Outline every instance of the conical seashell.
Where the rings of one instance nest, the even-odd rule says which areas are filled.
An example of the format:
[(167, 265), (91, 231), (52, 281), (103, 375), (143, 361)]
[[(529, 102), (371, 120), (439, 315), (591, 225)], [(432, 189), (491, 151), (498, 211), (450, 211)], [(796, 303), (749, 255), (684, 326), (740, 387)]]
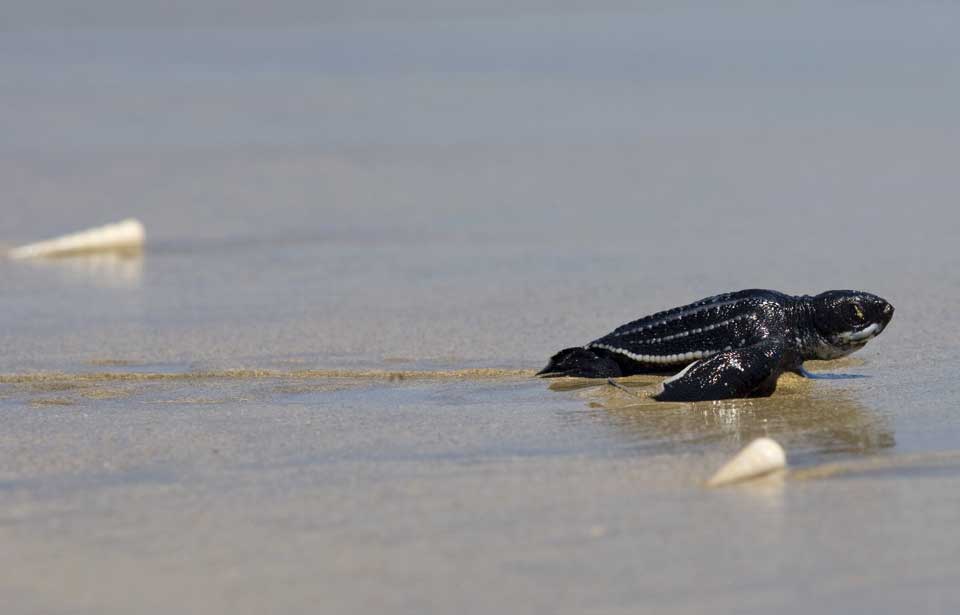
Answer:
[(8, 252), (10, 258), (17, 259), (56, 256), (112, 250), (138, 248), (145, 242), (145, 231), (142, 223), (134, 219), (128, 219), (123, 221), (19, 247)]
[(783, 447), (773, 439), (763, 437), (754, 440), (745, 447), (718, 470), (707, 483), (708, 486), (715, 487), (751, 479), (782, 469), (786, 466), (786, 456)]

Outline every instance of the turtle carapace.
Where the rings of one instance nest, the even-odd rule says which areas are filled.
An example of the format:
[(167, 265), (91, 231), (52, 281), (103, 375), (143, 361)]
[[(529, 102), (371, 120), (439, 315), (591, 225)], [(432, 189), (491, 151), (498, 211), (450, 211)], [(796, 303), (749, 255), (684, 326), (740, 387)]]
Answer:
[(801, 364), (806, 360), (839, 358), (858, 350), (884, 330), (894, 314), (894, 306), (878, 296), (861, 291), (833, 290), (814, 296), (793, 296), (770, 290), (752, 289), (718, 295), (633, 321), (584, 346), (560, 350), (538, 374), (545, 377), (569, 376), (592, 378), (603, 378), (652, 373), (677, 372), (662, 383), (662, 390), (653, 398), (663, 401), (690, 401), (765, 396), (772, 394), (779, 376), (786, 370), (805, 375)]

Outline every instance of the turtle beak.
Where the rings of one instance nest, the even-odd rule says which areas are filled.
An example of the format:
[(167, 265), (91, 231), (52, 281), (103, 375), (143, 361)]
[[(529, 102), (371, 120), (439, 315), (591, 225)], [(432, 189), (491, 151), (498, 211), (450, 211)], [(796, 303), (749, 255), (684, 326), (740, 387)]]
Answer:
[(877, 319), (877, 323), (880, 330), (876, 333), (878, 333), (885, 329), (891, 320), (895, 310), (891, 304), (884, 302)]
[(882, 323), (885, 328), (890, 321), (894, 313), (895, 309), (891, 304), (887, 303), (883, 309), (881, 313)]

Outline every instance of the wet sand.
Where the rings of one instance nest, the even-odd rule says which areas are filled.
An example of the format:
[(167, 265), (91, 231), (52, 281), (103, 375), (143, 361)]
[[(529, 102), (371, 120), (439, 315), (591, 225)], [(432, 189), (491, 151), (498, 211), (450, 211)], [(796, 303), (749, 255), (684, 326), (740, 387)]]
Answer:
[[(426, 378), (401, 380), (220, 374), (187, 378), (43, 377), (3, 383), (3, 523), (4, 595), (17, 611), (121, 612), (130, 608), (161, 612), (175, 605), (202, 612), (283, 610), (376, 611), (462, 610), (466, 612), (560, 610), (694, 612), (709, 604), (715, 609), (814, 608), (898, 610), (932, 598), (949, 604), (956, 546), (951, 528), (960, 460), (956, 454), (897, 454), (894, 423), (849, 390), (817, 391), (819, 383), (786, 377), (780, 392), (770, 399), (697, 404), (651, 404), (605, 384), (559, 391), (533, 379)], [(784, 442), (795, 468), (792, 473), (733, 488), (709, 490), (701, 484), (726, 455), (759, 434)]]
[[(954, 115), (960, 90), (949, 6), (922, 12), (887, 6), (864, 27), (860, 10), (812, 7), (704, 15), (688, 7), (651, 12), (310, 26), (301, 29), (32, 31), (5, 33), (0, 63), (16, 84), (2, 87), (0, 244), (7, 247), (131, 216), (144, 220), (149, 241), (141, 254), (0, 263), (0, 600), (6, 613), (516, 612), (520, 613), (877, 612), (953, 612), (960, 606), (957, 513), (960, 496), (960, 395), (955, 376), (960, 338)], [(847, 360), (807, 365), (827, 378), (784, 377), (771, 398), (688, 404), (651, 403), (656, 377), (623, 378), (619, 384), (531, 377), (558, 348), (588, 341), (633, 318), (719, 292), (760, 286), (798, 294), (853, 287), (881, 294), (898, 308), (889, 330)], [(728, 456), (757, 436), (772, 436), (787, 448), (790, 471), (742, 486), (708, 490), (702, 483)]]

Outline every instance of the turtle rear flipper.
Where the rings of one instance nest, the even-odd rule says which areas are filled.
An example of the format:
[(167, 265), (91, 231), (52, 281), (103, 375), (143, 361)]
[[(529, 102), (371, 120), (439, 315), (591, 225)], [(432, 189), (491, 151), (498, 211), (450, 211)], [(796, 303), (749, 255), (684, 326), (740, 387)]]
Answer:
[(536, 374), (545, 377), (559, 377), (566, 376), (590, 378), (618, 377), (622, 375), (622, 371), (618, 363), (603, 350), (575, 347), (561, 350), (550, 359), (546, 367)]
[(696, 401), (768, 396), (775, 391), (778, 377), (785, 371), (793, 368), (799, 364), (800, 356), (777, 338), (763, 340), (750, 346), (722, 352), (711, 357), (691, 364), (677, 374), (662, 383), (662, 391), (652, 397), (660, 401)]

